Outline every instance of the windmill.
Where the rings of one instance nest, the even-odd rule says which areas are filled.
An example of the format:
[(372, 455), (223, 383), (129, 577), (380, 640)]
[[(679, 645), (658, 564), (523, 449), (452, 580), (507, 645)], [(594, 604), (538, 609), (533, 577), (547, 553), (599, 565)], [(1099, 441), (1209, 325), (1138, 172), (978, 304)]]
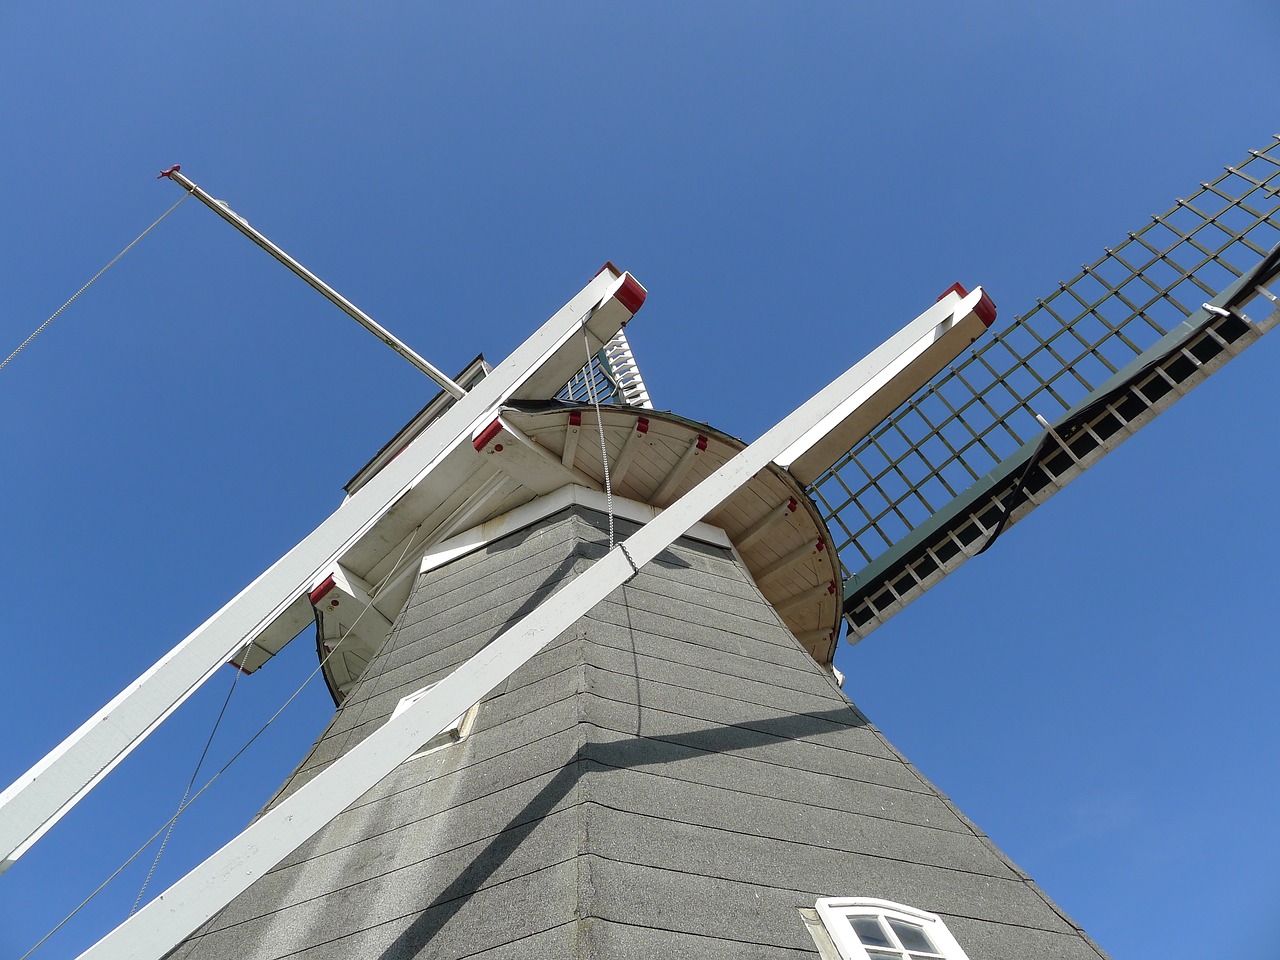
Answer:
[[(507, 362), (465, 370), (353, 480), (343, 508), (111, 707), (4, 796), (15, 858), (225, 658), (252, 672), (311, 621), (340, 713), (243, 844), (103, 941), (91, 956), (162, 954), (212, 916), (176, 955), (274, 955), (301, 950), (376, 956), (625, 955), (670, 950), (689, 955), (966, 956), (1097, 956), (1100, 952), (846, 703), (827, 674), (840, 616), (863, 638), (1275, 324), (1277, 158), (1272, 144), (1137, 232), (1007, 327), (979, 340), (995, 313), (985, 293), (954, 288), (863, 362), (749, 448), (706, 425), (651, 410), (621, 327), (643, 304), (643, 287), (610, 265)], [(848, 808), (813, 801), (818, 785), (840, 781)], [(249, 867), (244, 849), (269, 845), (276, 848)], [(547, 728), (532, 719), (562, 711)]]

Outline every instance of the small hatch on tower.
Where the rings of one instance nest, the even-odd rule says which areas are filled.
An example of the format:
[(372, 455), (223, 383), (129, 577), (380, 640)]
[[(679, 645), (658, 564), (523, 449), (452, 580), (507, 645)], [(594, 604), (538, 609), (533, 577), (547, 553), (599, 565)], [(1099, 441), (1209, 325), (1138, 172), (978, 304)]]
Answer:
[[(465, 738), (470, 732), (478, 705), (473, 706), (450, 722), (444, 729), (424, 743), (406, 762), (414, 760), (442, 748), (453, 744)], [(389, 719), (396, 718), (437, 685), (438, 680), (402, 698), (393, 711)]]

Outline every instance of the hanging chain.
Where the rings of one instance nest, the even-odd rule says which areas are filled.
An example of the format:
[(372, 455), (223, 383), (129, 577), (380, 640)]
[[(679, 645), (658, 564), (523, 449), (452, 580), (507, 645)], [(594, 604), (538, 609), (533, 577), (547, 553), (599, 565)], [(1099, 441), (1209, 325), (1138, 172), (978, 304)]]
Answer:
[(609, 464), (600, 403), (595, 386), (595, 379), (592, 368), (593, 357), (587, 332), (584, 325), (584, 342), (587, 357), (586, 374), (587, 392), (596, 412), (601, 449), (608, 518), (609, 548), (611, 551), (615, 544), (615, 524)]

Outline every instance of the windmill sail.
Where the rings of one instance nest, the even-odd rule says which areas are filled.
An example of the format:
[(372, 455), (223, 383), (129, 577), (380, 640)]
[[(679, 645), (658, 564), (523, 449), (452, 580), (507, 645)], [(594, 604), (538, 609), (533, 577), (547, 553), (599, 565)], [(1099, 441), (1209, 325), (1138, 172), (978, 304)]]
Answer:
[(579, 403), (616, 403), (654, 409), (624, 329), (619, 331), (556, 393), (556, 399)]
[(1280, 267), (1280, 144), (1279, 137), (1128, 236), (935, 378), (807, 486), (834, 536), (845, 571), (844, 608), (851, 643), (863, 638), (967, 560), (981, 552), (999, 535), (1280, 321), (1275, 298)]

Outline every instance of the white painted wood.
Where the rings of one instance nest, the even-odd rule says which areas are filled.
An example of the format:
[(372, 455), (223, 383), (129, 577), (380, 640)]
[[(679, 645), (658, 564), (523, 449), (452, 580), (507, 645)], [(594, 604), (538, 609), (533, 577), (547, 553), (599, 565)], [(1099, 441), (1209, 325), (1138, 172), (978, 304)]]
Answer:
[(635, 281), (607, 270), (601, 272), (485, 379), (447, 411), (322, 524), (10, 786), (0, 796), (0, 872), (11, 864), (247, 642), (285, 614), (399, 499), (450, 458), (479, 456), (470, 443), (475, 431), (491, 421), (507, 398), (549, 397), (582, 366), (583, 328), (598, 349), (633, 315), (616, 296), (621, 290), (634, 304)]
[(653, 405), (624, 330), (620, 330), (603, 351), (617, 383), (623, 399), (627, 405), (653, 409)]
[[(455, 398), (444, 391), (431, 400), (389, 440), (386, 444), (345, 486), (348, 496), (353, 495), (371, 477), (377, 474), (391, 460), (445, 410), (453, 403)], [(456, 377), (456, 381), (466, 389), (470, 389), (494, 368), (480, 355)]]
[(580, 425), (574, 424), (571, 417), (566, 427), (566, 433), (562, 456), (562, 465), (568, 468), (573, 469), (581, 429)]
[(627, 475), (636, 453), (646, 434), (641, 428), (641, 419), (646, 421), (644, 425), (647, 429), (647, 419), (641, 417), (636, 420), (635, 426), (628, 435), (621, 452), (611, 470), (611, 479), (613, 484), (621, 484)]
[[(639, 523), (647, 523), (661, 513), (661, 509), (614, 493), (611, 500), (597, 489), (571, 485), (562, 487), (438, 544), (425, 552), (418, 564), (418, 573), (425, 573), (478, 550), (495, 541), (525, 528), (574, 504), (585, 506), (598, 512), (607, 512), (611, 502), (616, 517)], [(728, 535), (720, 528), (700, 521), (684, 533), (685, 537), (726, 549), (733, 547)]]
[(595, 480), (580, 470), (568, 467), (549, 450), (502, 417), (497, 417), (502, 431), (492, 437), (483, 450), (483, 455), (490, 458), (493, 467), (537, 494), (546, 494), (569, 483), (595, 488), (600, 486)]
[(940, 916), (903, 904), (868, 897), (833, 897), (818, 899), (816, 909), (839, 953), (841, 960), (869, 960), (873, 952), (877, 955), (915, 955), (910, 951), (891, 948), (883, 950), (869, 949), (862, 944), (849, 921), (850, 917), (857, 916), (898, 919), (922, 928), (939, 953), (927, 956), (939, 956), (944, 960), (968, 960), (967, 955), (951, 933)]
[(445, 540), (462, 530), (474, 525), (476, 518), (491, 509), (519, 486), (517, 482), (504, 474), (496, 473), (486, 481), (453, 512), (434, 534), (431, 540), (427, 541), (427, 545)]
[(762, 517), (748, 528), (736, 542), (738, 549), (744, 551), (768, 532), (770, 528), (793, 512), (798, 508), (798, 504), (794, 497), (789, 497)]
[(754, 575), (756, 582), (760, 583), (793, 566), (816, 556), (820, 553), (817, 542), (808, 542), (800, 546), (784, 556), (780, 557), (756, 571)]
[(977, 313), (984, 294), (980, 287), (963, 297), (952, 291), (896, 334), (880, 348), (893, 355), (874, 379), (868, 382), (857, 395), (850, 398), (781, 454), (777, 462), (788, 469), (804, 486), (809, 484), (921, 387), (953, 360), (987, 329)]
[(312, 608), (305, 593), (300, 595), (286, 608), (262, 631), (253, 637), (251, 642), (239, 651), (231, 662), (249, 674), (258, 669), (304, 629), (313, 622), (314, 617)]
[(699, 434), (691, 440), (688, 446), (663, 480), (651, 498), (653, 504), (659, 506), (665, 506), (673, 492), (686, 475), (692, 466), (693, 462), (702, 452), (699, 446), (705, 446), (710, 442)]
[(185, 937), (367, 791), (407, 757), (514, 672), (710, 512), (835, 411), (847, 409), (848, 398), (862, 394), (903, 351), (892, 338), (722, 466), (493, 641), (396, 718), (392, 719), (274, 808), (176, 884), (81, 955), (81, 960), (160, 960)]
[(835, 593), (832, 580), (825, 583), (819, 584), (779, 602), (774, 604), (779, 613), (784, 613), (798, 607), (808, 604), (815, 604), (819, 603), (829, 596)]
[(334, 592), (341, 594), (340, 599), (347, 601), (356, 612), (349, 612), (342, 619), (350, 623), (359, 615), (361, 631), (380, 632), (381, 637), (388, 635), (394, 624), (373, 605), (373, 587), (357, 575), (338, 562), (330, 572), (334, 579)]
[(821, 629), (807, 631), (795, 634), (798, 641), (807, 649), (817, 644), (830, 641), (832, 637), (832, 632), (831, 628), (819, 628)]

